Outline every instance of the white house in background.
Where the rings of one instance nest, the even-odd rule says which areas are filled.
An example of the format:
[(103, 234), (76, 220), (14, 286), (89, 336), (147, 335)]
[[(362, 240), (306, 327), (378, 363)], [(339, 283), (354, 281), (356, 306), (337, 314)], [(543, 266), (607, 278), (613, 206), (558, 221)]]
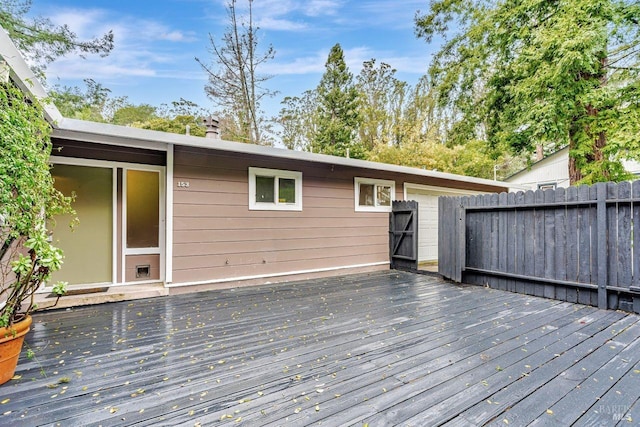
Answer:
[[(536, 162), (529, 167), (518, 172), (505, 179), (505, 181), (514, 184), (533, 190), (562, 187), (569, 187), (570, 183), (568, 170), (569, 158), (569, 149), (566, 147), (552, 154), (545, 157), (541, 160)], [(623, 161), (624, 168), (632, 174), (640, 176), (640, 163), (633, 161)]]

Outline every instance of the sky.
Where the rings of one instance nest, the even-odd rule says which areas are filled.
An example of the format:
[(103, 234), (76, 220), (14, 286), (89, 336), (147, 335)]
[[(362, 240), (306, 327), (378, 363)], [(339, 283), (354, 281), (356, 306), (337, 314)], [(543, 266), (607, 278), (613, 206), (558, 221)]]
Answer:
[[(75, 56), (62, 57), (47, 67), (47, 84), (84, 88), (83, 79), (91, 78), (111, 90), (113, 96), (127, 96), (131, 103), (158, 106), (184, 98), (212, 111), (217, 107), (204, 91), (208, 76), (194, 58), (208, 64), (212, 63), (210, 36), (219, 41), (228, 26), (228, 18), (225, 8), (226, 0), (33, 0), (30, 15), (47, 17), (57, 24), (66, 24), (82, 38), (93, 38), (113, 29), (115, 47), (108, 57), (90, 56), (85, 59)], [(428, 0), (255, 0), (253, 10), (259, 38), (258, 49), (264, 52), (270, 44), (275, 50), (275, 57), (259, 69), (259, 73), (273, 76), (265, 85), (278, 95), (264, 101), (262, 106), (268, 116), (278, 115), (283, 97), (301, 95), (304, 91), (316, 88), (323, 73), (328, 54), (333, 45), (340, 43), (350, 70), (355, 76), (360, 72), (363, 62), (371, 59), (387, 63), (397, 70), (397, 77), (413, 85), (425, 72), (435, 48), (416, 38), (414, 31), (414, 17), (417, 10), (427, 11)], [(238, 6), (246, 5), (246, 0), (238, 0)]]

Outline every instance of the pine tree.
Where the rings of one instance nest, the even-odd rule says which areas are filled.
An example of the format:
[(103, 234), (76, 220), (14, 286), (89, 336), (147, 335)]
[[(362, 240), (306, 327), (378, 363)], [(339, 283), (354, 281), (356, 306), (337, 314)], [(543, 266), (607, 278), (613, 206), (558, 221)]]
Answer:
[(359, 105), (359, 94), (353, 82), (353, 77), (345, 63), (343, 51), (340, 44), (336, 44), (330, 51), (325, 67), (326, 69), (317, 88), (318, 104), (317, 131), (312, 142), (312, 147), (314, 152), (353, 158), (362, 158), (366, 157), (366, 151), (361, 143), (357, 141), (356, 136), (360, 120), (358, 109)]

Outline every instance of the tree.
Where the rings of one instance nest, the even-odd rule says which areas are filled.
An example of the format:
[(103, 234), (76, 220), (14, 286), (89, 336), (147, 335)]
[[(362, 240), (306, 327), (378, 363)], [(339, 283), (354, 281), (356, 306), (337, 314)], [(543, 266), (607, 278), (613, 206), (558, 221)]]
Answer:
[(189, 129), (189, 135), (204, 137), (206, 133), (206, 130), (202, 123), (202, 120), (193, 116), (187, 115), (184, 116), (180, 115), (173, 118), (161, 117), (156, 117), (143, 122), (134, 122), (130, 126), (139, 128), (179, 134), (183, 135), (187, 133), (187, 126)]
[(282, 103), (284, 105), (279, 114), (278, 122), (281, 126), (281, 130), (280, 135), (282, 143), (289, 149), (293, 150), (297, 149), (307, 151), (311, 149), (311, 142), (315, 136), (317, 130), (318, 104), (317, 92), (313, 90), (307, 90), (299, 97), (285, 97)]
[(122, 97), (111, 97), (111, 90), (105, 87), (92, 79), (85, 79), (84, 82), (86, 86), (84, 90), (76, 86), (72, 87), (65, 86), (63, 87), (55, 86), (50, 92), (51, 99), (63, 116), (73, 118), (98, 122), (112, 122), (115, 113), (122, 108), (130, 105), (126, 96)]
[(48, 18), (38, 17), (31, 19), (26, 17), (31, 7), (32, 0), (0, 0), (0, 25), (7, 31), (9, 36), (24, 56), (36, 63), (36, 70), (42, 71), (48, 63), (63, 55), (74, 52), (78, 53), (82, 56), (88, 54), (99, 54), (105, 57), (113, 48), (113, 32), (109, 31), (108, 33), (90, 40), (80, 40), (77, 35), (66, 25), (56, 26)]
[(361, 158), (366, 157), (366, 148), (356, 140), (357, 129), (361, 121), (359, 110), (359, 93), (353, 82), (353, 77), (345, 63), (343, 51), (339, 43), (332, 47), (325, 66), (326, 70), (316, 90), (318, 98), (318, 114), (317, 131), (314, 137), (312, 146), (314, 152), (322, 153), (340, 156), (344, 156), (348, 153), (350, 157)]
[(386, 63), (381, 63), (376, 69), (376, 60), (372, 59), (363, 63), (363, 67), (357, 78), (357, 88), (360, 94), (360, 114), (362, 122), (359, 128), (359, 138), (367, 150), (372, 150), (377, 144), (400, 144), (402, 139), (399, 129), (402, 125), (402, 114), (405, 106), (407, 83), (399, 80), (395, 77), (396, 70)]
[(461, 114), (454, 127), (459, 137), (476, 137), (484, 130), (489, 141), (494, 147), (509, 147), (517, 152), (533, 152), (537, 143), (553, 148), (568, 145), (570, 149), (570, 183), (626, 179), (620, 159), (640, 157), (640, 85), (638, 80), (640, 52), (640, 9), (637, 3), (624, 0), (496, 0), (492, 1), (434, 0), (428, 13), (416, 15), (416, 33), (430, 43), (435, 35), (450, 36), (435, 57), (429, 72), (438, 88), (440, 105), (448, 107)]
[(148, 104), (142, 104), (136, 105), (128, 104), (114, 111), (111, 123), (118, 125), (131, 125), (135, 123), (146, 122), (157, 118), (157, 108)]
[(264, 135), (265, 120), (260, 105), (262, 98), (276, 94), (261, 85), (271, 77), (258, 74), (260, 66), (275, 57), (275, 51), (271, 45), (264, 53), (259, 53), (257, 35), (259, 28), (254, 26), (252, 8), (253, 0), (248, 0), (248, 9), (246, 19), (237, 15), (237, 0), (230, 0), (226, 7), (229, 20), (229, 25), (222, 38), (221, 43), (217, 43), (210, 34), (211, 52), (214, 58), (214, 66), (206, 66), (198, 57), (196, 60), (208, 75), (209, 81), (205, 88), (208, 95), (218, 106), (232, 113), (235, 117), (233, 121), (238, 124), (245, 142), (260, 144), (268, 142)]

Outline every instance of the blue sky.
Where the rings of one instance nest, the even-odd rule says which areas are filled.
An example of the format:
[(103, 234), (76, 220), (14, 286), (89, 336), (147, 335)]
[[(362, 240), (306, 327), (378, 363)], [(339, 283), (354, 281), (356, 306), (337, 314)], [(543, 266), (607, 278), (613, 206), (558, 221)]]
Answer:
[[(223, 34), (228, 23), (224, 0), (34, 0), (31, 14), (49, 17), (53, 22), (67, 24), (82, 37), (93, 37), (113, 29), (115, 36), (115, 49), (106, 59), (96, 56), (83, 59), (73, 56), (61, 58), (48, 67), (47, 76), (50, 85), (82, 86), (83, 78), (92, 78), (111, 90), (114, 96), (127, 96), (133, 104), (147, 103), (155, 106), (184, 98), (213, 111), (215, 105), (205, 95), (206, 74), (193, 58), (198, 57), (208, 64), (211, 60), (209, 34), (218, 40)], [(427, 0), (297, 0), (254, 0), (254, 19), (259, 27), (260, 45), (264, 50), (270, 43), (276, 51), (275, 57), (260, 72), (274, 76), (266, 84), (268, 88), (280, 92), (274, 98), (264, 102), (263, 107), (269, 115), (276, 115), (280, 108), (280, 101), (286, 96), (295, 96), (318, 85), (330, 48), (336, 43), (341, 43), (350, 71), (355, 75), (359, 72), (363, 61), (375, 58), (378, 62), (386, 62), (398, 70), (397, 77), (412, 84), (425, 72), (434, 48), (415, 37), (413, 19), (417, 10), (429, 8)], [(246, 4), (245, 0), (239, 0), (239, 5)]]

